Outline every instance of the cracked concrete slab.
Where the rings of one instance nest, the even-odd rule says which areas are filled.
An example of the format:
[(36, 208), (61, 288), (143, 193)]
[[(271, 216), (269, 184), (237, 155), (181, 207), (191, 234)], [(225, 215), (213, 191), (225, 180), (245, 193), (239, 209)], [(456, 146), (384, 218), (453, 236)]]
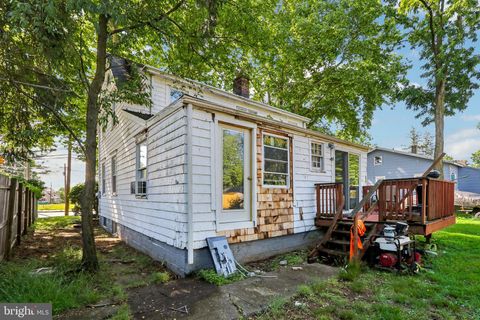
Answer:
[(308, 284), (334, 276), (338, 273), (338, 269), (329, 266), (318, 264), (303, 264), (301, 270), (292, 270), (291, 266), (282, 267), (277, 271), (264, 274), (265, 277), (254, 277), (220, 287), (218, 292), (205, 299), (200, 300), (194, 305), (190, 314), (189, 319), (223, 319), (228, 320), (251, 316), (259, 313), (263, 311), (277, 298), (289, 299), (297, 293), (297, 288), (303, 284)]

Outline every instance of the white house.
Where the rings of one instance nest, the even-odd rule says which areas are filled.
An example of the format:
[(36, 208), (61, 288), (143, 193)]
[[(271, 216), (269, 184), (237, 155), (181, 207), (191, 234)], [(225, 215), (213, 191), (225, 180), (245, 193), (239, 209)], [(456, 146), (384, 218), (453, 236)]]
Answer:
[[(226, 236), (237, 260), (245, 262), (267, 257), (306, 246), (319, 238), (314, 222), (316, 214), (315, 183), (344, 182), (347, 209), (353, 207), (358, 200), (367, 176), (367, 148), (307, 129), (308, 118), (249, 99), (248, 79), (239, 77), (234, 82), (234, 94), (191, 80), (184, 80), (164, 73), (152, 67), (144, 67), (151, 80), (153, 106), (149, 108), (136, 105), (115, 105), (118, 123), (110, 122), (105, 130), (99, 130), (99, 175), (100, 187), (99, 212), (102, 226), (132, 246), (167, 264), (171, 269), (182, 276), (195, 270), (213, 266), (206, 243), (207, 238), (222, 235)], [(122, 74), (123, 59), (112, 59), (111, 77), (119, 78)]]

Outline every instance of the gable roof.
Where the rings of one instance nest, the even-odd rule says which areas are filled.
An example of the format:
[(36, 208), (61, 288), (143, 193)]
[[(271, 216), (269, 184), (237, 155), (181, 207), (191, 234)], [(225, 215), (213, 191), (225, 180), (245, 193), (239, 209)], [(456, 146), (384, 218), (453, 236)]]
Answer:
[[(407, 156), (423, 159), (432, 161), (435, 159), (431, 157), (430, 156), (421, 154), (417, 154), (405, 151), (380, 147), (376, 147), (369, 152), (370, 153), (371, 153), (375, 151), (380, 151)], [(447, 160), (443, 160), (444, 163), (446, 163), (460, 167), (465, 167), (465, 166), (453, 161)]]
[[(283, 126), (303, 133), (315, 137), (368, 151), (370, 148), (360, 144), (348, 141), (314, 130), (306, 128), (306, 123), (310, 121), (310, 118), (251, 99), (244, 97), (238, 95), (195, 80), (182, 78), (177, 76), (166, 73), (159, 69), (151, 66), (135, 63), (137, 65), (143, 67), (153, 75), (157, 75), (167, 79), (173, 81), (196, 86), (204, 90), (208, 90), (212, 93), (236, 101), (243, 102), (270, 113), (284, 116), (302, 122), (302, 127), (284, 122), (257, 116), (256, 117), (261, 118), (262, 122), (268, 122)], [(110, 59), (112, 73), (118, 82), (129, 80), (128, 79), (133, 62), (123, 58), (111, 56)], [(217, 103), (185, 94), (178, 100), (187, 100), (210, 104), (210, 105), (225, 109), (232, 109)], [(156, 115), (149, 115), (127, 109), (122, 110), (136, 117), (150, 122), (155, 121)], [(254, 115), (238, 110), (229, 110), (230, 113), (242, 114), (251, 118), (255, 118)], [(178, 101), (170, 105), (177, 105)], [(168, 107), (165, 109), (174, 109)]]

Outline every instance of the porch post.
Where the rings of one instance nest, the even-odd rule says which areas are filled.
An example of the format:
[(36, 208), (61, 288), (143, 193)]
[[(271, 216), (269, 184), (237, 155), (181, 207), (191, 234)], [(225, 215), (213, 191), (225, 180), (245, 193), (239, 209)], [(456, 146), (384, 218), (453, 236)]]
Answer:
[(192, 125), (193, 109), (192, 104), (188, 104), (186, 109), (187, 123), (187, 135), (186, 140), (187, 148), (186, 152), (187, 154), (186, 162), (187, 160), (187, 256), (188, 256), (187, 260), (188, 264), (193, 264), (194, 260), (194, 256), (193, 253), (194, 249), (193, 238), (194, 240), (193, 231), (193, 169), (192, 171), (193, 165), (192, 142), (193, 138), (192, 131)]

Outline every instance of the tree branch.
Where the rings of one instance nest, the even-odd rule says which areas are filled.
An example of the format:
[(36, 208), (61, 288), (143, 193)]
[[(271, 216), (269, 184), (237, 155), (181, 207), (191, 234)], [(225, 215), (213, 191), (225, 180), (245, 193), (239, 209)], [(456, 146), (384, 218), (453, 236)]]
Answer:
[(438, 53), (438, 50), (436, 44), (436, 40), (435, 42), (436, 35), (434, 27), (434, 23), (433, 19), (434, 15), (433, 9), (431, 7), (426, 1), (427, 0), (420, 0), (420, 1), (427, 10), (429, 15), (429, 23), (431, 38), (431, 45), (434, 56), (435, 63), (438, 67), (437, 57)]
[(60, 123), (70, 134), (75, 140), (82, 151), (85, 155), (85, 148), (83, 144), (76, 134), (75, 133), (62, 118), (52, 107), (48, 105), (43, 103), (36, 98), (23, 91), (21, 88), (17, 87), (20, 93), (37, 104), (38, 105), (51, 112), (53, 115)]
[(185, 0), (181, 0), (171, 8), (171, 9), (157, 17), (147, 21), (141, 21), (135, 24), (125, 27), (113, 30), (109, 32), (109, 36), (126, 31), (128, 31), (140, 28), (146, 26), (155, 22), (158, 22), (164, 19), (164, 18), (168, 18), (168, 16), (179, 9), (185, 2)]

